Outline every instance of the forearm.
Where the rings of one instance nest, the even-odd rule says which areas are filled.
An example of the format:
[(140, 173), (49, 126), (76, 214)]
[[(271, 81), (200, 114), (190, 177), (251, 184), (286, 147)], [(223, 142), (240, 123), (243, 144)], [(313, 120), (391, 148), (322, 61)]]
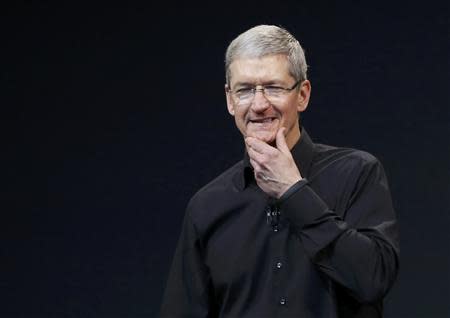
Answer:
[[(390, 218), (390, 206), (375, 206), (373, 211), (349, 211), (349, 213), (359, 214), (362, 219), (358, 225), (349, 223), (329, 208), (325, 202), (304, 181), (296, 186), (281, 202), (282, 211), (294, 226), (306, 252), (314, 264), (331, 279), (348, 289), (355, 298), (362, 302), (372, 302), (382, 297), (389, 289), (395, 279), (398, 268), (398, 260), (396, 244), (397, 236), (395, 220)], [(376, 223), (367, 219), (374, 216)]]

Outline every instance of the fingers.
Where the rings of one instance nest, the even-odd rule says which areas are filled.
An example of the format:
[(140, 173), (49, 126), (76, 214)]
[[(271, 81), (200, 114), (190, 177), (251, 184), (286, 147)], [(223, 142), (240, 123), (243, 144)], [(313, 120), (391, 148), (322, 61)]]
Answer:
[(275, 148), (264, 142), (256, 138), (252, 137), (245, 137), (245, 141), (248, 147), (253, 149), (257, 152), (261, 153), (276, 154), (276, 149), (281, 152), (285, 154), (290, 154), (289, 148), (286, 142), (285, 134), (286, 128), (282, 127), (277, 131), (276, 138), (276, 148)]
[(258, 162), (250, 158), (250, 162), (253, 167), (255, 179), (258, 181), (262, 181), (265, 182), (271, 178), (267, 178), (264, 171), (261, 166)]
[(255, 172), (257, 172), (261, 171), (261, 168), (259, 164), (254, 160), (250, 158), (250, 163), (252, 166)]
[(269, 166), (270, 157), (269, 156), (265, 154), (261, 154), (250, 148), (249, 147), (248, 151), (250, 162), (253, 168), (256, 181), (257, 180), (262, 180), (266, 183), (268, 179), (273, 180), (272, 178), (268, 178), (267, 175), (271, 175), (270, 170), (271, 172), (271, 170)]
[(246, 136), (245, 141), (248, 147), (254, 150), (259, 153), (264, 154), (274, 154), (276, 153), (276, 149), (268, 144), (256, 138), (252, 137), (247, 137)]
[(286, 129), (287, 128), (283, 127), (279, 129), (276, 136), (276, 145), (278, 150), (283, 153), (287, 155), (290, 155), (290, 151), (288, 146), (286, 142), (285, 136), (284, 134)]
[(276, 137), (277, 148), (271, 146), (265, 142), (253, 137), (244, 138), (247, 146), (247, 151), (250, 157), (260, 165), (265, 167), (270, 161), (279, 157), (280, 153), (287, 155), (290, 158), (291, 154), (286, 142), (284, 134), (285, 130), (285, 127), (281, 127), (278, 131)]
[[(256, 152), (254, 149), (250, 148), (249, 147), (247, 152), (249, 156), (250, 160), (255, 162), (259, 165), (258, 166), (264, 165), (267, 161), (268, 160), (267, 155)], [(255, 165), (252, 164), (252, 165), (255, 169)]]

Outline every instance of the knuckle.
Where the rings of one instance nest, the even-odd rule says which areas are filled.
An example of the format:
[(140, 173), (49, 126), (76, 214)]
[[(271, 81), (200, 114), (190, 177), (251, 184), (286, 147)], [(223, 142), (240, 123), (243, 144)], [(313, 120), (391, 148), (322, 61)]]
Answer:
[(268, 157), (263, 155), (263, 156), (260, 157), (260, 164), (265, 165), (267, 165), (269, 161)]

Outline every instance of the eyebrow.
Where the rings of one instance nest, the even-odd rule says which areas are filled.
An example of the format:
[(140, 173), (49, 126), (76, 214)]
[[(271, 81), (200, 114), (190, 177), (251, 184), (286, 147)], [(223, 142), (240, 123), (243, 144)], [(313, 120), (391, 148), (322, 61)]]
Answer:
[(266, 81), (262, 83), (257, 84), (249, 82), (239, 82), (235, 83), (234, 87), (251, 86), (255, 86), (259, 85), (266, 86), (277, 84), (277, 85), (281, 85), (285, 84), (283, 81), (279, 80), (269, 80), (271, 81)]

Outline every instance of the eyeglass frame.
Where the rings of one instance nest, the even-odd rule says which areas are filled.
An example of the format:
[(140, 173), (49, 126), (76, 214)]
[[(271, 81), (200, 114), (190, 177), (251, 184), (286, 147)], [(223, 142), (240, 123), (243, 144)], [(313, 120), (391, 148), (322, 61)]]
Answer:
[[(272, 87), (276, 87), (273, 85), (257, 85), (249, 89), (251, 93), (251, 98), (249, 97), (248, 105), (250, 105), (254, 99), (256, 94), (256, 92), (261, 91), (265, 98), (269, 100), (270, 102), (270, 95), (266, 95), (266, 89)], [(293, 90), (300, 84), (305, 80), (299, 79), (298, 81), (293, 84), (293, 86), (287, 88), (281, 87), (276, 86), (277, 89), (281, 89), (283, 97)], [(238, 101), (237, 104), (239, 104), (240, 100), (240, 98), (236, 96), (237, 92), (232, 90), (231, 88), (227, 88), (227, 91), (233, 96), (237, 97)], [(246, 105), (247, 103), (243, 104)], [(257, 87), (260, 86), (260, 88)]]

